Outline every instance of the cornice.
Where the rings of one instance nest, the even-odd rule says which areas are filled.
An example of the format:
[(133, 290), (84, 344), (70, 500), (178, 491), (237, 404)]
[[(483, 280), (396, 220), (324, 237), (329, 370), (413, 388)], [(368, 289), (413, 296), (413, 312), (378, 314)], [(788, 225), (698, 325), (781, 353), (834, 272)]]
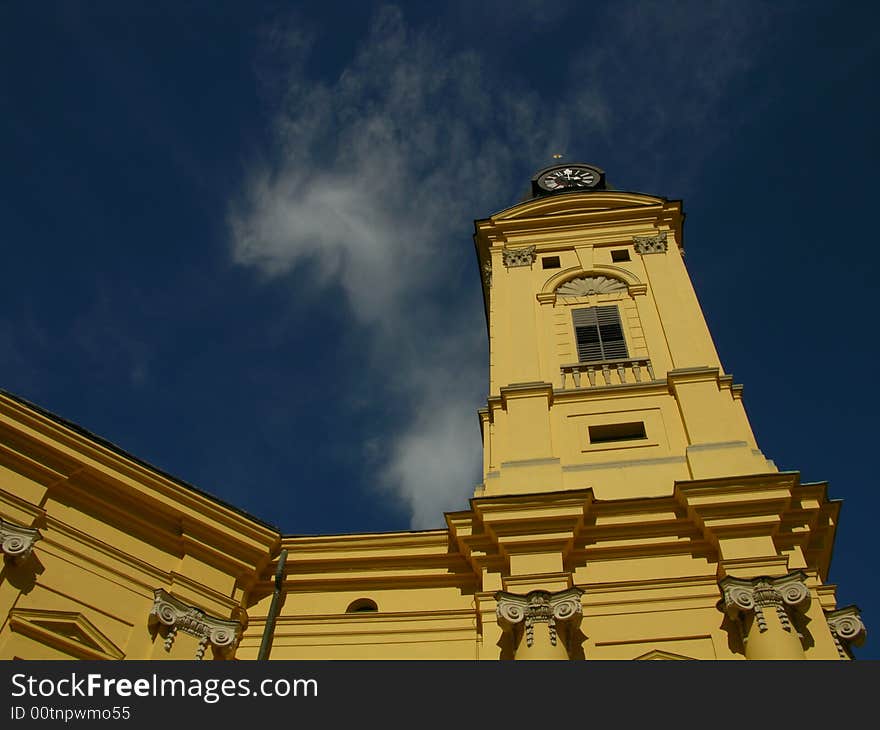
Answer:
[(713, 382), (718, 383), (722, 376), (719, 367), (696, 366), (698, 367), (676, 368), (667, 372), (667, 380), (671, 390), (678, 384), (698, 382)]
[(673, 219), (680, 206), (656, 197), (626, 193), (614, 194), (594, 193), (557, 196), (534, 199), (517, 205), (495, 214), (489, 218), (475, 221), (477, 230), (514, 230), (524, 228), (539, 228), (547, 225), (557, 228), (572, 225), (608, 224), (617, 222), (648, 221), (656, 223), (669, 219), (671, 211)]
[(475, 240), (478, 249), (506, 243), (518, 238), (521, 244), (533, 238), (544, 246), (582, 244), (585, 238), (600, 244), (631, 243), (633, 235), (652, 235), (666, 232), (671, 233), (680, 248), (683, 218), (680, 203), (642, 194), (611, 191), (595, 191), (590, 193), (553, 196), (527, 201), (495, 214), (489, 218), (475, 221)]
[(506, 408), (509, 401), (521, 398), (529, 398), (537, 396), (542, 396), (547, 397), (552, 405), (553, 393), (554, 389), (551, 383), (540, 381), (520, 383), (514, 383), (504, 386), (499, 389), (499, 395), (502, 405)]
[(754, 535), (766, 535), (772, 537), (779, 553), (797, 544), (803, 548), (808, 568), (817, 570), (821, 576), (827, 576), (831, 556), (830, 549), (834, 533), (839, 505), (827, 500), (824, 484), (800, 485), (798, 472), (779, 472), (777, 473), (746, 475), (676, 483), (674, 493), (681, 506), (687, 509), (689, 517), (702, 531), (707, 542), (717, 548), (720, 539)]
[[(134, 587), (151, 590), (156, 582), (170, 582), (170, 573), (157, 568), (151, 564), (100, 540), (57, 519), (46, 517), (45, 522), (47, 529), (46, 535), (40, 549), (51, 553), (54, 550), (80, 560), (85, 564), (102, 570), (123, 580), (129, 588)], [(54, 538), (56, 534), (66, 536), (71, 542), (62, 542)], [(90, 552), (75, 548), (76, 544), (88, 548)], [(132, 570), (127, 571), (120, 570), (119, 566), (126, 566)], [(70, 560), (61, 555), (56, 553), (61, 559)]]
[(8, 434), (12, 429), (3, 428), (3, 441), (0, 441), (0, 460), (5, 464), (14, 465), (14, 470), (23, 476), (45, 487), (49, 487), (67, 478), (67, 474), (63, 472), (45, 465), (12, 448), (7, 441)]
[(369, 569), (361, 571), (354, 569), (300, 572), (294, 570), (286, 575), (284, 584), (285, 590), (306, 591), (337, 590), (356, 591), (410, 589), (448, 587), (471, 591), (478, 587), (478, 578), (468, 564), (462, 559), (461, 564), (462, 569), (455, 571), (439, 568), (433, 573), (416, 569), (405, 571), (387, 572), (383, 575), (381, 569)]
[(99, 473), (100, 479), (94, 479), (95, 473), (83, 471), (76, 477), (56, 486), (56, 496), (93, 514), (163, 547), (174, 554), (191, 554), (223, 569), (235, 578), (246, 578), (269, 562), (271, 552), (277, 543), (279, 536), (273, 536), (272, 542), (264, 545), (255, 545), (240, 539), (239, 533), (209, 524), (203, 516), (196, 517), (189, 513), (182, 514), (155, 500), (144, 499), (142, 494), (132, 491), (123, 483), (108, 483), (109, 476)]
[(379, 611), (344, 613), (330, 613), (300, 614), (293, 616), (281, 614), (277, 618), (277, 624), (282, 625), (311, 624), (327, 623), (351, 625), (362, 624), (366, 627), (372, 627), (377, 624), (386, 623), (460, 620), (473, 624), (473, 608), (457, 609), (406, 611)]
[(666, 206), (680, 207), (680, 203), (657, 196), (637, 192), (602, 190), (532, 198), (493, 214), (489, 220), (496, 221), (525, 218), (556, 216), (569, 212), (577, 213), (582, 211), (605, 213), (617, 210), (648, 209), (661, 209)]
[(670, 390), (666, 379), (655, 379), (654, 380), (611, 385), (599, 384), (595, 386), (580, 388), (554, 388), (554, 400), (561, 402), (607, 398), (612, 395), (622, 397), (635, 394), (644, 395), (667, 395)]
[(405, 550), (411, 548), (429, 548), (433, 546), (439, 553), (448, 546), (448, 532), (445, 528), (420, 531), (402, 531), (383, 533), (360, 533), (302, 536), (289, 535), (281, 538), (280, 549), (287, 549), (295, 554), (312, 553), (333, 553), (350, 550), (366, 551), (373, 550)]
[(480, 496), (471, 499), (471, 511), (446, 514), (451, 540), (479, 574), (480, 568), (504, 569), (511, 553), (560, 549), (567, 570), (574, 570), (593, 561), (643, 557), (694, 554), (704, 555), (712, 564), (719, 561), (719, 538), (756, 534), (772, 536), (778, 553), (761, 558), (764, 563), (778, 561), (780, 570), (787, 570), (788, 558), (785, 551), (801, 545), (809, 570), (825, 576), (830, 558), (828, 544), (838, 506), (827, 500), (824, 484), (800, 485), (797, 472), (749, 475), (679, 482), (670, 496), (621, 500), (595, 500), (590, 489), (519, 495)]
[(39, 483), (50, 481), (51, 487), (76, 473), (89, 469), (93, 475), (112, 481), (119, 489), (124, 487), (136, 498), (154, 502), (153, 508), (172, 513), (189, 513), (189, 518), (203, 523), (207, 529), (219, 534), (230, 531), (269, 548), (277, 540), (279, 533), (275, 528), (149, 465), (97, 436), (4, 392), (0, 392), (0, 428), (5, 420), (8, 430), (26, 433), (27, 452), (6, 449), (6, 454), (13, 459), (12, 468), (19, 466), (34, 475), (42, 469), (44, 478)]
[[(4, 489), (0, 485), (0, 505), (4, 505), (22, 514), (29, 516), (32, 523), (36, 524), (42, 521), (45, 514), (44, 509)], [(17, 520), (21, 523), (21, 518)]]
[[(436, 586), (441, 585), (471, 586), (476, 578), (464, 555), (450, 549), (450, 539), (448, 530), (431, 530), (420, 532), (377, 533), (344, 535), (289, 537), (283, 539), (281, 547), (288, 550), (285, 574), (285, 584), (301, 589), (348, 585), (364, 588)], [(272, 566), (268, 566), (261, 577), (261, 587), (268, 587), (272, 579)]]
[(644, 592), (661, 591), (682, 591), (681, 595), (673, 595), (656, 600), (669, 601), (677, 601), (684, 598), (688, 599), (692, 597), (694, 588), (705, 587), (717, 602), (718, 596), (717, 576), (714, 571), (702, 575), (682, 577), (635, 578), (616, 581), (579, 581), (578, 585), (585, 589), (585, 599), (584, 603), (594, 607), (627, 603), (650, 602), (654, 600), (638, 596), (631, 599), (620, 598), (617, 594), (612, 598), (604, 599), (603, 595), (626, 593), (636, 594)]

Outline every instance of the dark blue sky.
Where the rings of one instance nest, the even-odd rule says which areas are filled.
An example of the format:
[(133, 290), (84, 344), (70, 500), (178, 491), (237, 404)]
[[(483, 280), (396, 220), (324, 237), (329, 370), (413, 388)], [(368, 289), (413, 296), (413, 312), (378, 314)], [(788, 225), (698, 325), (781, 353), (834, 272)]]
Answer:
[(486, 396), (486, 341), (472, 241), (473, 221), (514, 202), (553, 152), (604, 167), (613, 186), (685, 200), (687, 263), (726, 369), (745, 386), (745, 403), (761, 447), (783, 470), (801, 470), (804, 481), (829, 480), (831, 496), (845, 500), (832, 573), (842, 604), (859, 602), (870, 630), (880, 619), (872, 523), (880, 505), (874, 480), (877, 342), (873, 214), (880, 12), (869, 7), (818, 2), (737, 2), (686, 3), (466, 2), (404, 4), (167, 2), (11, 3), (0, 8), (0, 241), (5, 284), (0, 291), (0, 386), (77, 423), (138, 456), (295, 534), (440, 526), (442, 510), (461, 508), (479, 478), (476, 410)]

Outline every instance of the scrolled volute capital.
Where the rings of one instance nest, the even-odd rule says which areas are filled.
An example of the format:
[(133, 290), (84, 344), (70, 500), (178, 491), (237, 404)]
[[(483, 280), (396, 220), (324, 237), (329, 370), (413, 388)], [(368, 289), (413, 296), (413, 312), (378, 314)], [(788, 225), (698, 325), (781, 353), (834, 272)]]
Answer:
[(15, 561), (24, 560), (31, 552), (35, 542), (42, 537), (38, 529), (21, 526), (0, 518), (0, 550), (5, 558)]
[(839, 653), (843, 659), (850, 657), (850, 646), (860, 646), (864, 643), (867, 633), (866, 627), (861, 618), (860, 611), (857, 606), (849, 606), (837, 610), (826, 612), (826, 618)]
[(502, 260), (505, 267), (510, 268), (527, 266), (531, 266), (536, 259), (536, 246), (532, 245), (518, 248), (503, 248), (502, 253)]
[(222, 651), (226, 651), (235, 646), (240, 636), (241, 626), (239, 622), (210, 616), (200, 609), (184, 602), (160, 588), (154, 590), (154, 601), (150, 614), (150, 623), (168, 626), (165, 642), (166, 651), (171, 649), (176, 631), (182, 631), (199, 639), (199, 647), (196, 658), (201, 659), (208, 643)]
[(533, 625), (540, 622), (548, 624), (551, 643), (556, 646), (557, 635), (556, 630), (557, 624), (575, 625), (579, 623), (582, 615), (581, 596), (584, 592), (578, 588), (572, 588), (554, 593), (541, 590), (532, 591), (525, 596), (499, 591), (495, 596), (498, 603), (496, 611), (499, 623), (503, 629), (509, 631), (514, 630), (519, 623), (524, 625), (527, 646), (531, 646), (533, 642)]
[(633, 242), (636, 252), (641, 255), (656, 253), (665, 253), (668, 247), (667, 240), (667, 232), (662, 231), (654, 235), (649, 235), (633, 236)]
[(504, 592), (500, 592), (495, 596), (498, 603), (496, 611), (499, 622), (503, 628), (508, 629), (525, 620), (526, 614), (529, 607), (528, 601), (525, 596), (521, 596)]
[(804, 581), (806, 577), (804, 573), (799, 571), (772, 581), (773, 588), (781, 595), (783, 601), (786, 605), (803, 612), (809, 607), (810, 601), (810, 593)]
[(753, 587), (750, 581), (741, 581), (731, 578), (725, 578), (721, 583), (724, 607), (726, 612), (732, 617), (736, 616), (741, 612), (746, 612), (754, 610), (755, 604), (753, 596)]
[(582, 609), (581, 598), (583, 591), (578, 588), (573, 588), (560, 592), (551, 595), (551, 606), (554, 618), (559, 622), (571, 621), (576, 622), (580, 622), (582, 615)]
[(731, 618), (738, 619), (744, 614), (754, 613), (760, 632), (767, 631), (767, 626), (764, 611), (768, 609), (775, 610), (784, 629), (790, 631), (791, 627), (788, 609), (804, 613), (810, 605), (810, 593), (805, 583), (806, 575), (801, 571), (796, 571), (780, 577), (760, 577), (752, 579), (742, 579), (729, 576), (722, 579), (719, 584), (722, 591), (722, 601), (724, 610)]

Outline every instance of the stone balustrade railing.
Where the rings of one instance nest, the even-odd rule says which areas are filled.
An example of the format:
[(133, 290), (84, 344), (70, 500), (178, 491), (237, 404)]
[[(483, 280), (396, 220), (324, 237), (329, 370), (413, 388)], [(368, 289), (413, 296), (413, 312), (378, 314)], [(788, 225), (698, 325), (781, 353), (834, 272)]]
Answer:
[(655, 379), (652, 365), (649, 358), (631, 358), (629, 359), (583, 362), (565, 365), (561, 367), (562, 388), (588, 388), (651, 381)]

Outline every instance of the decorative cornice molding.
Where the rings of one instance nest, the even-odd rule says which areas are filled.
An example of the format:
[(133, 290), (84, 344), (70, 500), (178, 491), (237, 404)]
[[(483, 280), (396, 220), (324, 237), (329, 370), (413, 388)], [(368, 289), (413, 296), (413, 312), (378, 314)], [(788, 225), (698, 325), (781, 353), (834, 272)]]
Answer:
[[(35, 454), (23, 453), (19, 458), (48, 471), (46, 476), (52, 476), (53, 489), (70, 489), (70, 480), (64, 478), (75, 472), (85, 472), (103, 486), (117, 491), (116, 482), (124, 480), (132, 497), (178, 522), (181, 512), (192, 518), (205, 530), (205, 537), (217, 535), (221, 540), (228, 540), (227, 534), (235, 534), (235, 542), (246, 554), (243, 560), (248, 561), (281, 538), (276, 528), (241, 510), (220, 501), (196, 487), (168, 474), (88, 431), (10, 393), (0, 390), (0, 412), (14, 421), (16, 428), (24, 427), (37, 432), (31, 442), (41, 445), (41, 450), (51, 454), (53, 467), (50, 471), (43, 463), (44, 459)], [(107, 507), (103, 500), (93, 500), (96, 506)], [(224, 549), (217, 549), (213, 554), (224, 555)], [(133, 512), (127, 511), (126, 518), (131, 519)], [(93, 464), (87, 469), (82, 469), (85, 463)], [(200, 544), (207, 544), (203, 536)]]
[(810, 593), (805, 584), (806, 574), (801, 571), (796, 571), (787, 575), (775, 578), (761, 577), (750, 579), (742, 579), (729, 576), (722, 579), (719, 584), (722, 590), (725, 612), (732, 618), (737, 619), (743, 614), (754, 613), (760, 633), (768, 630), (764, 612), (769, 609), (776, 611), (784, 631), (791, 631), (791, 622), (787, 608), (804, 613), (810, 605)]
[(503, 248), (502, 253), (502, 259), (505, 267), (510, 268), (527, 266), (531, 266), (534, 262), (536, 258), (536, 246), (532, 245), (515, 249)]
[(860, 611), (857, 606), (850, 606), (825, 613), (829, 628), (840, 656), (845, 659), (852, 658), (850, 646), (859, 646), (864, 643), (867, 633), (866, 628), (860, 616)]
[(633, 242), (636, 252), (642, 255), (656, 253), (665, 253), (667, 250), (667, 232), (663, 231), (655, 235), (647, 236), (633, 236)]
[(195, 659), (201, 660), (209, 643), (223, 652), (227, 652), (235, 646), (240, 636), (241, 626), (239, 622), (210, 616), (200, 609), (185, 603), (173, 596), (163, 589), (154, 589), (154, 601), (150, 614), (150, 624), (158, 623), (168, 627), (165, 639), (165, 650), (170, 651), (178, 630), (200, 639)]
[(534, 639), (534, 623), (543, 622), (548, 624), (551, 644), (555, 646), (557, 642), (557, 632), (556, 627), (558, 623), (579, 623), (582, 616), (581, 597), (583, 590), (576, 587), (553, 593), (541, 590), (532, 591), (524, 596), (501, 591), (495, 594), (498, 605), (496, 611), (499, 624), (505, 631), (513, 631), (518, 624), (524, 623), (527, 647), (531, 647)]
[(38, 529), (20, 526), (0, 518), (0, 551), (6, 557), (14, 561), (24, 560), (31, 553), (34, 543), (42, 537)]
[(507, 408), (507, 403), (518, 398), (529, 398), (537, 396), (542, 396), (547, 398), (550, 405), (552, 405), (554, 390), (552, 384), (542, 381), (536, 381), (525, 383), (513, 383), (499, 388), (499, 396), (500, 403), (503, 408)]

